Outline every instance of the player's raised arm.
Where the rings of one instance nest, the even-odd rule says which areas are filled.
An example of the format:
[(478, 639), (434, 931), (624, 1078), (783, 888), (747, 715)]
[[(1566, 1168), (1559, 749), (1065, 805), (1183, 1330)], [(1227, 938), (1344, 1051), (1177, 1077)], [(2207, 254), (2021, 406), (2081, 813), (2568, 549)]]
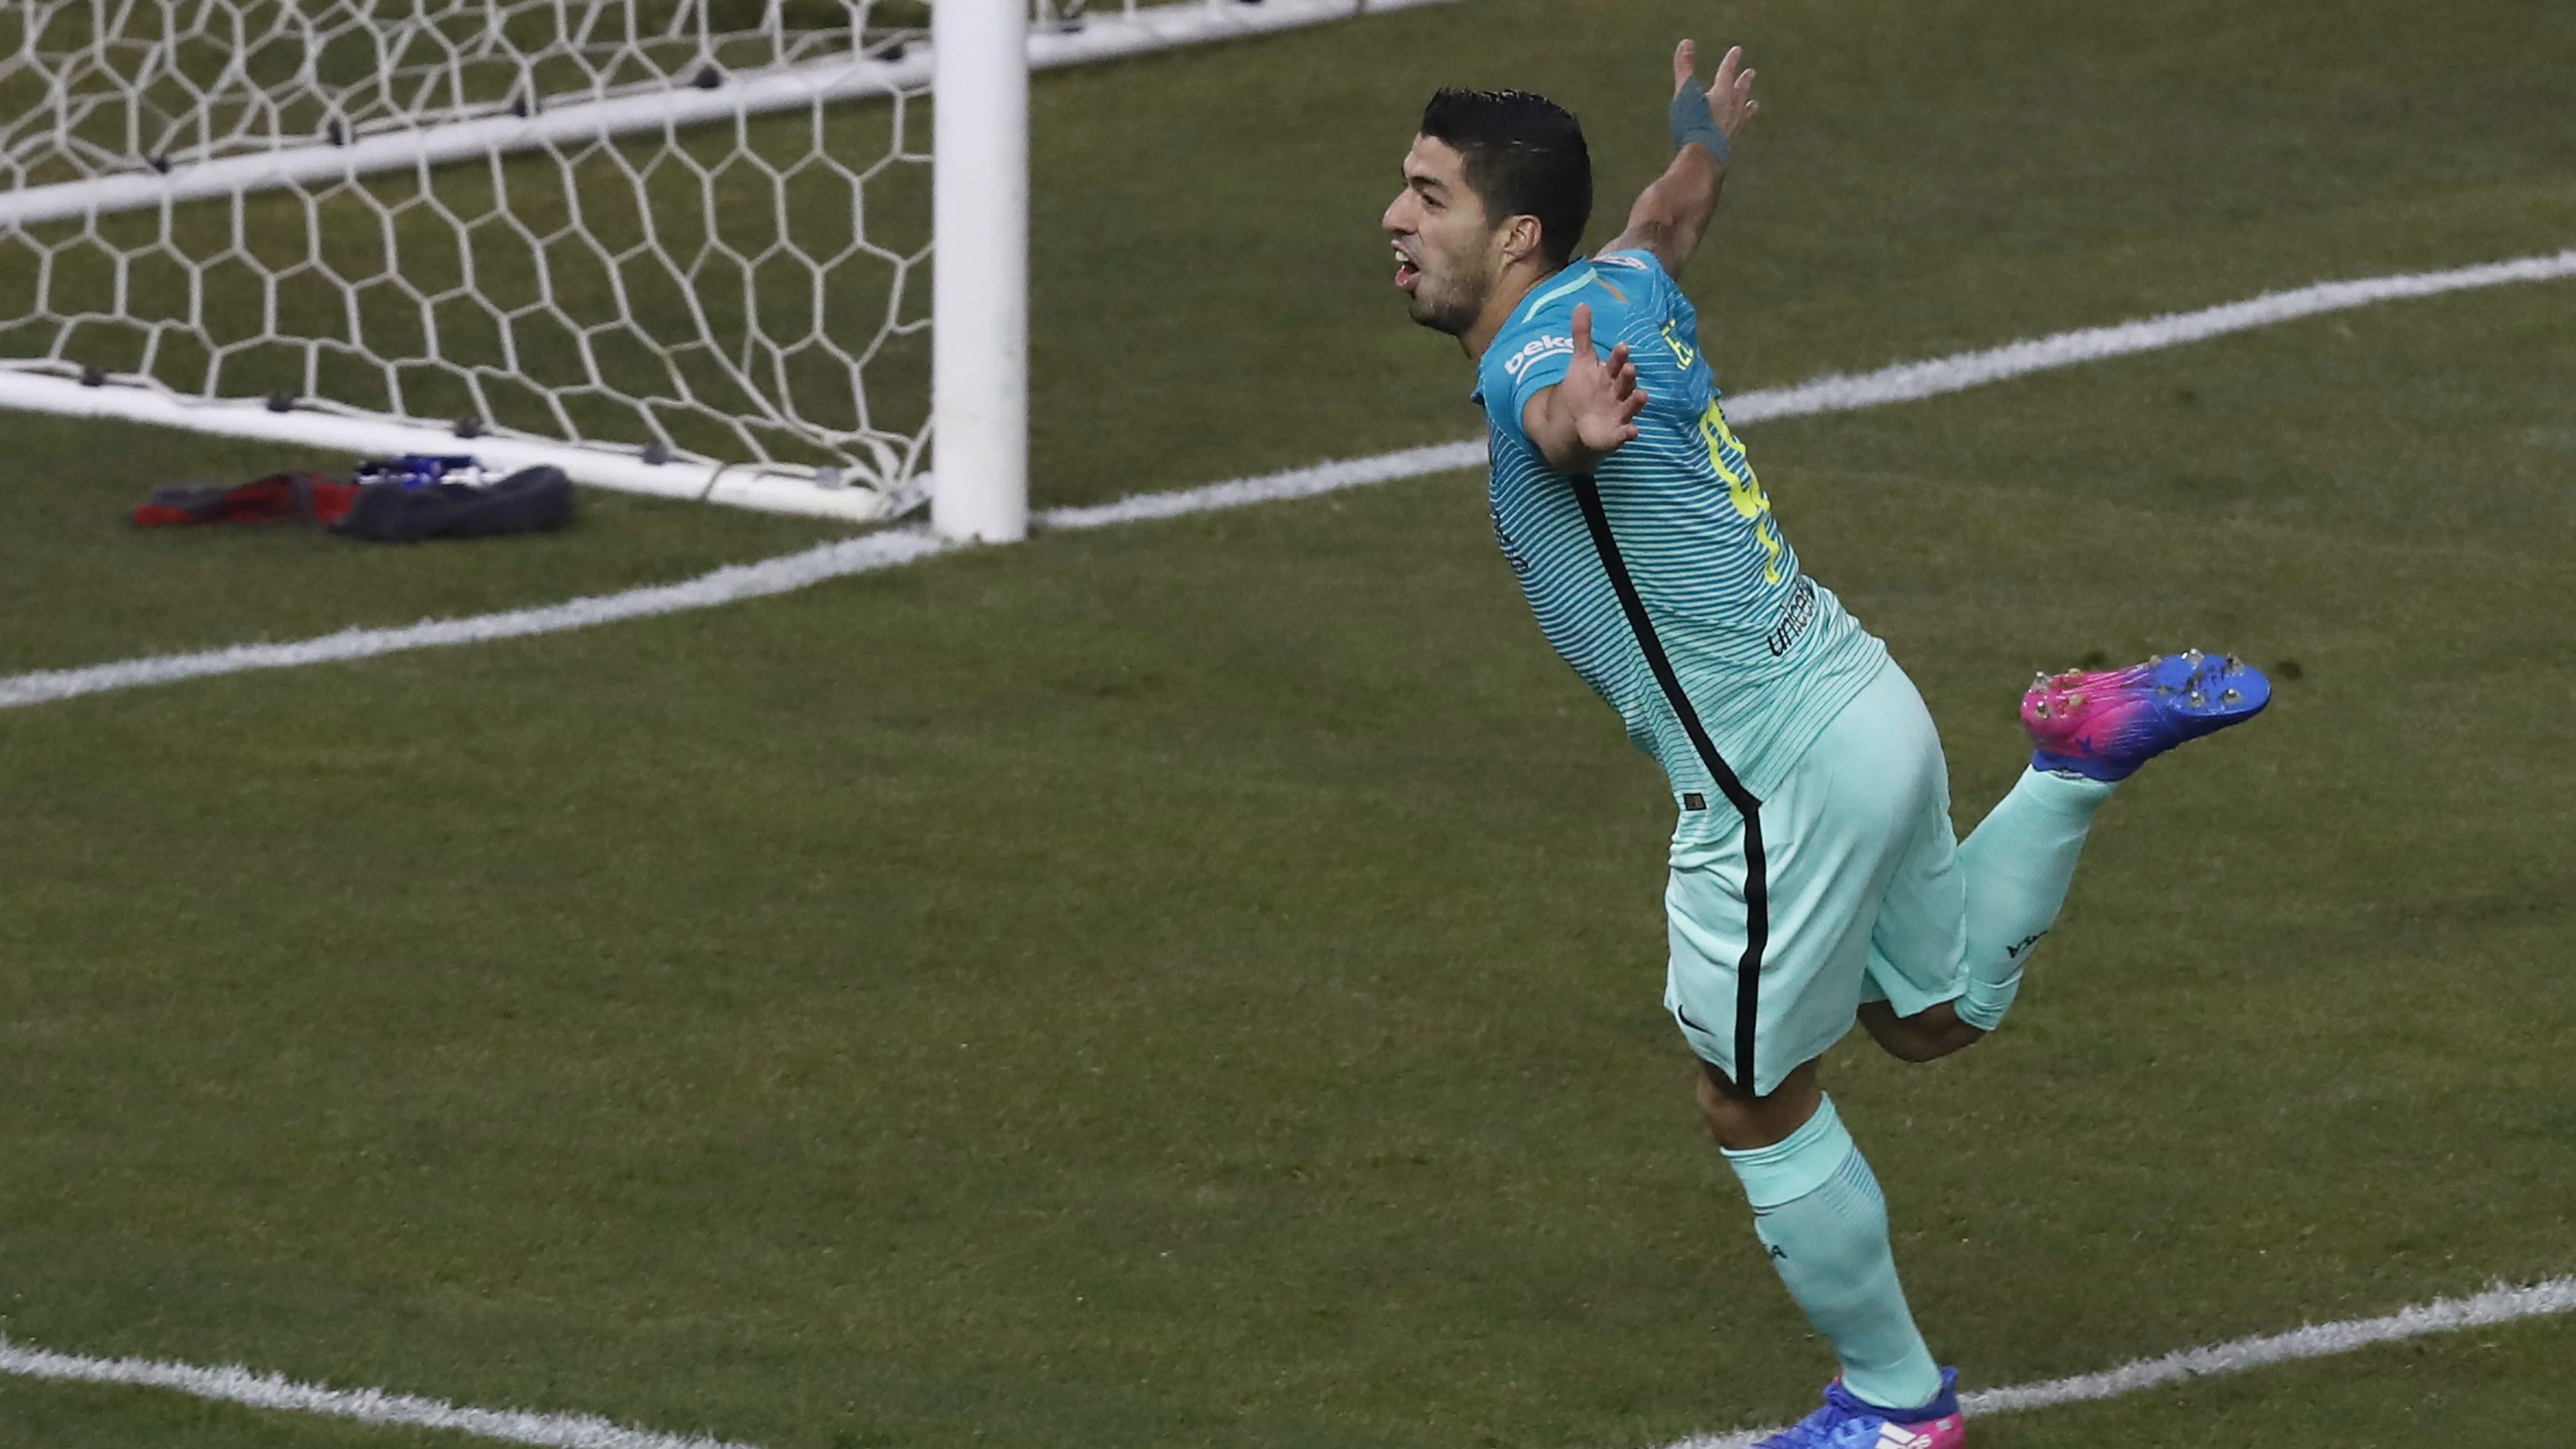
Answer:
[(1669, 116), (1677, 154), (1664, 173), (1637, 197), (1624, 231), (1604, 251), (1639, 249), (1654, 253), (1668, 275), (1677, 275), (1698, 245), (1712, 217), (1723, 181), (1731, 140), (1759, 109), (1751, 94), (1756, 72), (1743, 67), (1741, 47), (1728, 49), (1712, 82), (1704, 89), (1697, 79), (1695, 43), (1685, 38), (1673, 56), (1674, 90)]
[(1624, 342), (1615, 345), (1606, 359), (1595, 353), (1589, 305), (1576, 305), (1571, 317), (1572, 353), (1564, 378), (1532, 396), (1522, 413), (1523, 429), (1550, 469), (1564, 477), (1590, 473), (1602, 459), (1640, 434), (1635, 419), (1650, 399), (1636, 384), (1637, 373)]

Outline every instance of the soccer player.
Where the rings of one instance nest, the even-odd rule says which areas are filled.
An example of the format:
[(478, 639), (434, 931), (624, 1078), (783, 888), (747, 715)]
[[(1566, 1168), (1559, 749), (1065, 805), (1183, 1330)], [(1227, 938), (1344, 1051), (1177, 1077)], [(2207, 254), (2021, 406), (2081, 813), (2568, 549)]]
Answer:
[(1664, 767), (1679, 812), (1669, 854), (1667, 1007), (1703, 1068), (1697, 1094), (1712, 1134), (1744, 1186), (1774, 1269), (1841, 1363), (1820, 1410), (1765, 1443), (1778, 1449), (1953, 1449), (1964, 1442), (1954, 1379), (1929, 1353), (1898, 1283), (1880, 1188), (1818, 1080), (1818, 1058), (1857, 1022), (1898, 1058), (1926, 1061), (1972, 1045), (2005, 1016), (2032, 948), (2056, 918), (2093, 815), (2130, 771), (2173, 745), (2251, 717), (2270, 697), (2259, 672), (2194, 650), (2122, 670), (2048, 676), (2023, 697), (2033, 765), (1963, 843), (1953, 836), (1944, 759), (1930, 715), (1907, 676), (1825, 587), (1804, 574), (1720, 405), (1691, 305), (1673, 281), (1711, 222), (1734, 136), (1755, 113), (1754, 74), (1731, 49), (1704, 87), (1687, 39), (1673, 55), (1672, 160), (1598, 255), (1575, 255), (1592, 204), (1588, 152), (1574, 116), (1529, 93), (1443, 90), (1430, 101), (1402, 166), (1405, 185), (1382, 219), (1413, 320), (1460, 338), (1488, 419), (1492, 527), (1548, 641), (1621, 715), (1631, 739)]

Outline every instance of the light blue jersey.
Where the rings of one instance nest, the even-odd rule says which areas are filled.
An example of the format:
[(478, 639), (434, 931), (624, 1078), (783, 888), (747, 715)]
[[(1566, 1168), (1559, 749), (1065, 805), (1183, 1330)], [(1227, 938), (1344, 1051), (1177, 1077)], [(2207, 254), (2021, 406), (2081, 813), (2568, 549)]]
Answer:
[[(1577, 261), (1535, 287), (1481, 358), (1476, 398), (1488, 413), (1492, 522), (1549, 644), (1621, 714), (1633, 742), (1660, 762), (1682, 807), (1677, 840), (1707, 839), (1733, 819), (1731, 783), (1761, 800), (1886, 662), (1885, 646), (1856, 623), (1831, 592), (1803, 575), (1739, 442), (1728, 427), (1699, 347), (1696, 311), (1650, 253), (1629, 250)], [(1649, 404), (1636, 420), (1641, 435), (1604, 459), (1589, 482), (1552, 473), (1524, 431), (1521, 414), (1532, 395), (1564, 378), (1573, 352), (1571, 312), (1588, 304), (1598, 352), (1625, 341)], [(1708, 762), (1656, 672), (1651, 649), (1663, 656), (1719, 760)]]

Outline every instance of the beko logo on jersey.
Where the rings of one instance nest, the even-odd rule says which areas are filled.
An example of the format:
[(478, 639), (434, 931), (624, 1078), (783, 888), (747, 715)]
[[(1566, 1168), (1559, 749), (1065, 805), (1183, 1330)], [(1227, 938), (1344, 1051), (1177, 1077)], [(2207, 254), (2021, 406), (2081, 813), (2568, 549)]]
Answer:
[(1575, 348), (1571, 336), (1542, 336), (1527, 343), (1504, 364), (1507, 375), (1516, 378), (1527, 368), (1538, 360), (1554, 355), (1570, 355)]

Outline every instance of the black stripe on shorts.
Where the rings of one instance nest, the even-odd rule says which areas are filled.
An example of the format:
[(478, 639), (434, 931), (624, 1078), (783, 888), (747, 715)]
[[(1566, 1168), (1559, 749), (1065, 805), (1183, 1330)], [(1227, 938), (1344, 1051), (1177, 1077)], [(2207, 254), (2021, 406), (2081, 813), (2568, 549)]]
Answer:
[(1747, 942), (1739, 967), (1735, 1030), (1735, 1082), (1739, 1091), (1757, 1093), (1754, 1059), (1761, 967), (1768, 934), (1767, 880), (1759, 803), (1717, 751), (1665, 654), (1613, 534), (1594, 478), (1586, 473), (1570, 479), (1593, 542), (1624, 613), (1650, 669), (1705, 767), (1743, 819), (1746, 863)]

